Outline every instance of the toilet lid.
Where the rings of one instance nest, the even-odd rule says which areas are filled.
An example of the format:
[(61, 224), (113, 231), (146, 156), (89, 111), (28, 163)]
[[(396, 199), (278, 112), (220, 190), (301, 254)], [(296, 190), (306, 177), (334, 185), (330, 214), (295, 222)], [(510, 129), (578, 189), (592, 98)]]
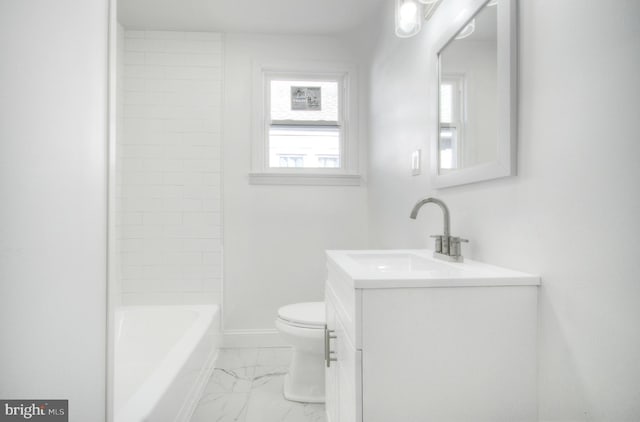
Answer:
[(324, 302), (309, 302), (305, 303), (300, 303), (283, 306), (277, 311), (280, 318), (293, 323), (311, 326), (324, 326), (325, 322), (325, 306)]

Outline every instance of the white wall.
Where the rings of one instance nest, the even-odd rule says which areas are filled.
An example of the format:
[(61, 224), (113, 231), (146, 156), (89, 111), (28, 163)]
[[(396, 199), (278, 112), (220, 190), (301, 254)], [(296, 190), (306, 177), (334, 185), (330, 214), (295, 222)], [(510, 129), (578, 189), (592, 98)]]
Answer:
[(124, 78), (123, 135), (119, 137), (120, 181), (118, 199), (118, 246), (121, 260), (122, 296), (123, 304), (158, 304), (219, 303), (221, 299), (222, 254), (221, 223), (221, 156), (220, 152), (222, 79), (222, 43), (221, 34), (198, 32), (146, 31), (126, 30), (124, 36)]
[[(338, 38), (318, 37), (227, 34), (225, 38), (225, 86), (224, 109), (224, 237), (225, 241), (224, 308), (225, 329), (227, 333), (258, 332), (271, 332), (278, 307), (289, 303), (322, 300), (325, 276), (324, 249), (359, 248), (366, 246), (366, 191), (364, 187), (342, 186), (269, 186), (249, 185), (248, 178), (250, 167), (252, 61), (261, 59), (310, 60), (355, 62), (355, 54)], [(359, 141), (367, 143), (363, 135)]]
[(3, 0), (0, 4), (0, 49), (2, 56), (0, 76), (0, 253), (0, 396), (4, 399), (69, 399), (70, 421), (104, 421), (105, 395), (107, 181), (106, 176), (107, 126), (107, 40), (108, 2), (104, 0), (21, 1)]
[(468, 257), (542, 275), (539, 315), (539, 415), (541, 421), (636, 421), (640, 419), (640, 305), (640, 260), (636, 259), (640, 248), (640, 147), (636, 123), (640, 107), (640, 2), (620, 0), (605, 3), (593, 0), (521, 1), (519, 14), (520, 52), (518, 177), (435, 191), (426, 175), (410, 177), (410, 153), (421, 147), (429, 164), (428, 142), (435, 132), (435, 51), (431, 41), (465, 1), (451, 0), (444, 2), (417, 38), (403, 40), (393, 37), (393, 10), (389, 6), (372, 26), (386, 29), (379, 38), (372, 60), (370, 147), (369, 224), (372, 247), (432, 247), (427, 235), (442, 231), (442, 215), (436, 208), (422, 210), (417, 222), (407, 218), (412, 205), (421, 197), (433, 195), (444, 199), (452, 211), (452, 232), (472, 240), (463, 250)]

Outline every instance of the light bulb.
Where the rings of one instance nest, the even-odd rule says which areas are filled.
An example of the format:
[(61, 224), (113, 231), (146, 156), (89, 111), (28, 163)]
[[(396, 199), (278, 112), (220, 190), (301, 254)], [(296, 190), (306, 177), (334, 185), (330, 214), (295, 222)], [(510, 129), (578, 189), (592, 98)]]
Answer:
[(418, 9), (416, 4), (412, 1), (407, 1), (403, 3), (400, 9), (400, 18), (401, 24), (408, 23), (406, 24), (415, 25), (417, 11)]
[(474, 33), (475, 29), (475, 19), (474, 19), (462, 29), (455, 38), (457, 40), (463, 39), (468, 37), (472, 35)]
[(421, 6), (414, 0), (396, 0), (396, 35), (400, 37), (409, 37), (419, 33), (421, 26)]

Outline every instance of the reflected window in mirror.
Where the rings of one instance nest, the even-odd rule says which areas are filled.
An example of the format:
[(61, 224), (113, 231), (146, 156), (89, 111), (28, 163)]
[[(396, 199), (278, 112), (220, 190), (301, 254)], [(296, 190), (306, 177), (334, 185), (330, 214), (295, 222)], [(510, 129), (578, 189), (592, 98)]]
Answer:
[(464, 126), (465, 85), (464, 80), (464, 75), (456, 75), (450, 74), (442, 76), (440, 88), (440, 158), (440, 170), (445, 171), (455, 169), (463, 165), (462, 161), (463, 157), (460, 153), (463, 149), (461, 142), (463, 138), (462, 133)]
[(440, 54), (441, 81), (440, 86), (440, 158), (439, 171), (443, 173), (467, 167), (471, 167), (496, 160), (497, 130), (497, 6), (488, 4), (462, 29)]

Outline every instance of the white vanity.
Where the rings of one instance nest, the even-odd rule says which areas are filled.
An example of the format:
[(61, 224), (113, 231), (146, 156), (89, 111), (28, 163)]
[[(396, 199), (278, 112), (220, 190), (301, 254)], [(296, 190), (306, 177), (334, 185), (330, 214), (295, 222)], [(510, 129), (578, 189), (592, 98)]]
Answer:
[(501, 422), (537, 421), (536, 361), (537, 301), (539, 277), (468, 260), (462, 263), (451, 263), (434, 260), (429, 250), (327, 251), (328, 274), (325, 292), (327, 325), (325, 335), (326, 383), (326, 406), (328, 422)]

